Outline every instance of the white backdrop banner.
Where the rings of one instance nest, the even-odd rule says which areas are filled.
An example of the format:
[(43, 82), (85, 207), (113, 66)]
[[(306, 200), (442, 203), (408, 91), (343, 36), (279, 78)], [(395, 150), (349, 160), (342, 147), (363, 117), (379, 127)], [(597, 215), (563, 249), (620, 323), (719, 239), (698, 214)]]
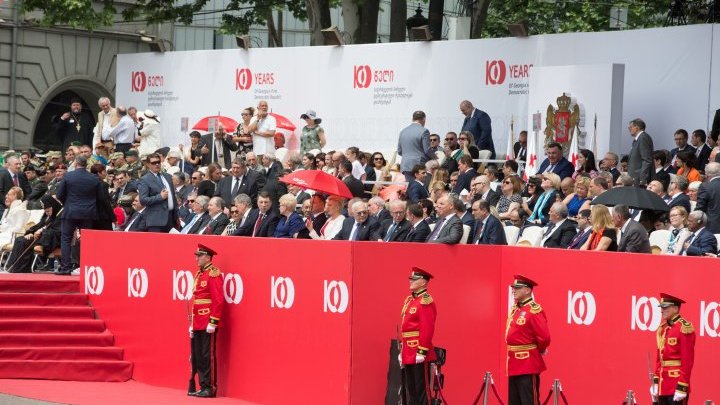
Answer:
[[(713, 89), (719, 80), (717, 57), (719, 41), (711, 24), (690, 26), (616, 32), (562, 34), (517, 38), (380, 44), (334, 47), (274, 48), (132, 54), (117, 55), (116, 103), (153, 109), (161, 118), (163, 143), (168, 146), (189, 142), (185, 132), (181, 132), (181, 117), (189, 117), (190, 128), (204, 116), (220, 114), (239, 120), (241, 109), (267, 99), (271, 110), (288, 118), (297, 125), (295, 138), (304, 124), (298, 117), (308, 109), (317, 111), (328, 139), (326, 150), (356, 146), (366, 151), (395, 151), (399, 131), (411, 121), (412, 111), (420, 109), (427, 113), (427, 127), (437, 134), (460, 130), (463, 118), (458, 104), (466, 98), (491, 116), (496, 150), (502, 154), (506, 145), (511, 117), (515, 116), (515, 132), (526, 129), (532, 66), (550, 66), (600, 64), (625, 64), (624, 96), (622, 122), (641, 116), (646, 122), (657, 147), (672, 148), (672, 133), (678, 128), (708, 128), (720, 101), (711, 91), (711, 68)], [(609, 145), (617, 145), (620, 155), (629, 151), (631, 139), (623, 127), (609, 134)], [(603, 86), (589, 78), (586, 87)], [(598, 115), (598, 127), (610, 125)], [(557, 95), (545, 101), (554, 104)]]

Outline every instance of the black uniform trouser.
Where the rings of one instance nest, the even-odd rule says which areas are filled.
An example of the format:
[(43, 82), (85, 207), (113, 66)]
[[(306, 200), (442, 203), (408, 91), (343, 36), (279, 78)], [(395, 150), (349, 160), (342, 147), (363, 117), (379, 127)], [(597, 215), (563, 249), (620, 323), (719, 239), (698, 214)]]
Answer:
[(193, 330), (193, 336), (191, 339), (191, 355), (192, 369), (197, 371), (200, 390), (208, 389), (215, 393), (217, 389), (217, 383), (216, 379), (217, 373), (216, 350), (216, 338), (217, 332), (212, 334), (208, 333), (204, 330)]
[(526, 374), (524, 375), (510, 376), (508, 380), (508, 405), (540, 405), (539, 390), (539, 374)]
[(673, 401), (673, 395), (668, 395), (664, 396), (660, 396), (658, 401), (657, 404), (660, 405), (687, 405), (688, 403), (689, 395), (682, 401)]
[(92, 220), (88, 219), (62, 219), (61, 226), (61, 266), (60, 270), (64, 272), (69, 272), (73, 270), (72, 265), (72, 246), (71, 246), (74, 234), (77, 229), (90, 229), (92, 226)]
[(430, 391), (431, 383), (429, 362), (424, 362), (419, 364), (405, 365), (403, 369), (405, 385), (403, 392), (406, 398), (404, 404), (407, 405), (428, 405), (431, 397)]

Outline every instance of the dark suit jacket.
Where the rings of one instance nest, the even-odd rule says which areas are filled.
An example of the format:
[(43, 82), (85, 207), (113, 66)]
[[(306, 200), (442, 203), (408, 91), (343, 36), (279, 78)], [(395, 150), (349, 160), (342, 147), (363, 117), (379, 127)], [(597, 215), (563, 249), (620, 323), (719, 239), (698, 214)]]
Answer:
[(568, 247), (568, 249), (576, 249), (576, 250), (583, 246), (584, 244), (592, 233), (592, 231), (590, 227), (587, 231), (580, 233), (576, 234), (576, 235), (573, 239)]
[(175, 191), (180, 204), (184, 203), (189, 195), (193, 188), (191, 185), (182, 185), (179, 190)]
[[(403, 219), (395, 228), (388, 242), (395, 242), (404, 241), (409, 231), (412, 226), (407, 219)], [(382, 221), (382, 224), (380, 234), (380, 239), (386, 241), (388, 231), (393, 223), (392, 219)]]
[(246, 194), (251, 198), (251, 202), (257, 200), (258, 188), (258, 181), (260, 174), (254, 171), (246, 171), (245, 175), (242, 176), (241, 182), (237, 193), (232, 193), (234, 178), (232, 175), (221, 179), (219, 182), (214, 195), (222, 198), (227, 205), (233, 205), (233, 198), (240, 194)]
[(634, 220), (630, 219), (630, 222), (623, 233), (618, 246), (618, 252), (650, 253), (651, 253), (651, 250), (649, 242), (648, 234), (644, 227)]
[(619, 170), (615, 167), (614, 167), (609, 170), (613, 177), (613, 186), (621, 174)]
[[(487, 194), (485, 201), (486, 201), (492, 206), (496, 206), (499, 201), (500, 197), (500, 193), (497, 192), (491, 189), (490, 189)], [(478, 195), (476, 199), (481, 199), (483, 195)]]
[(146, 232), (147, 228), (144, 214), (139, 212), (134, 212), (130, 218), (127, 221), (124, 227), (123, 226), (123, 231), (138, 232)]
[(684, 253), (688, 256), (703, 256), (707, 253), (717, 253), (717, 240), (714, 235), (707, 228), (703, 228), (696, 236), (692, 243)]
[(543, 246), (547, 248), (559, 248), (564, 249), (568, 247), (573, 240), (577, 232), (575, 225), (569, 220), (565, 220), (557, 229), (553, 229), (552, 233), (549, 237), (544, 243)]
[(429, 198), (428, 190), (424, 186), (424, 185), (415, 180), (409, 183), (406, 193), (407, 197), (410, 202), (415, 203), (423, 199)]
[(431, 231), (426, 221), (421, 220), (414, 226), (411, 224), (405, 239), (403, 240), (406, 242), (425, 242), (427, 238)]
[(692, 212), (691, 211), (691, 205), (690, 201), (689, 196), (683, 193), (679, 193), (674, 199), (670, 200), (669, 204), (668, 205), (670, 209), (671, 209), (676, 206), (680, 206), (685, 208), (688, 213)]
[[(208, 154), (202, 156), (201, 165), (206, 166), (212, 162), (217, 162), (217, 150), (213, 155), (214, 134), (206, 134), (201, 137), (199, 146), (201, 149), (204, 144), (209, 150)], [(232, 162), (230, 151), (236, 151), (238, 148), (238, 144), (233, 142), (229, 142), (224, 137), (222, 143), (223, 147), (223, 159), (226, 168), (231, 168), (231, 160)]]
[[(575, 170), (571, 163), (567, 159), (563, 157), (557, 163), (553, 168), (551, 172), (557, 174), (561, 179), (561, 180), (567, 177), (571, 177)], [(547, 170), (545, 169), (550, 166), (550, 161), (546, 158), (541, 164), (539, 168), (537, 173), (543, 173)]]
[[(467, 225), (471, 227), (471, 232), (474, 226), (476, 221), (469, 210), (465, 211), (462, 215), (458, 214), (457, 214), (463, 224), (463, 225)], [(470, 240), (470, 237), (467, 239)]]
[(447, 169), (448, 173), (452, 173), (456, 171), (458, 171), (459, 167), (458, 166), (458, 162), (454, 159), (449, 157), (445, 159), (445, 160), (441, 166), (441, 168)]
[(698, 193), (696, 209), (704, 212), (707, 214), (708, 218), (706, 229), (713, 233), (720, 233), (720, 178), (716, 178), (710, 181), (702, 183), (698, 189)]
[[(202, 234), (210, 221), (210, 217), (207, 211), (202, 213), (202, 214), (199, 220), (188, 230), (188, 234)], [(192, 217), (190, 220), (192, 221)]]
[(351, 175), (347, 175), (346, 177), (341, 180), (346, 184), (349, 189), (353, 197), (357, 197), (364, 198), (364, 190), (362, 182)]
[[(272, 210), (270, 210), (261, 224), (255, 237), (273, 237), (275, 230), (280, 219), (279, 214)], [(258, 209), (253, 209), (250, 213), (245, 223), (237, 228), (233, 234), (233, 236), (253, 236), (254, 227), (258, 219), (259, 211)]]
[(656, 172), (655, 168), (654, 170), (653, 168), (651, 175), (650, 181), (654, 181), (656, 180), (662, 183), (665, 191), (667, 192), (670, 181), (670, 177), (669, 173), (662, 169)]
[[(674, 159), (677, 154), (680, 150), (677, 147), (670, 150), (671, 158), (671, 160)], [(682, 151), (689, 151), (694, 153), (696, 149), (690, 144), (688, 143)]]
[[(5, 208), (5, 197), (7, 193), (14, 185), (12, 177), (8, 169), (2, 168), (0, 171), (0, 207)], [(17, 175), (19, 186), (22, 189), (24, 198), (23, 200), (27, 200), (27, 197), (32, 193), (32, 188), (27, 178), (23, 172), (19, 172)]]
[[(172, 215), (174, 219), (177, 218), (177, 211), (178, 205), (176, 202), (175, 189), (172, 185), (172, 181), (171, 176), (165, 173), (161, 173), (168, 185), (168, 198), (163, 200), (160, 194), (164, 186), (159, 180), (156, 175), (148, 171), (140, 180), (138, 184), (138, 191), (140, 202), (147, 209), (144, 211), (147, 227), (162, 227), (168, 224), (168, 215)], [(168, 212), (168, 199), (174, 201), (173, 212)]]
[(628, 165), (628, 174), (633, 177), (638, 185), (646, 185), (648, 182), (653, 171), (654, 166), (652, 157), (653, 147), (653, 141), (649, 134), (643, 131), (633, 143), (629, 156)]
[(459, 174), (457, 182), (455, 186), (452, 190), (452, 192), (459, 195), (463, 189), (470, 191), (471, 185), (470, 187), (471, 181), (478, 174), (474, 168), (470, 168), (470, 169), (463, 173)]
[(482, 221), (475, 221), (472, 227), (470, 236), (468, 239), (468, 244), (508, 245), (507, 244), (504, 228), (498, 219), (492, 215), (489, 215), (486, 221), (482, 234), (478, 237), (477, 233), (482, 225)]
[[(30, 194), (25, 197), (29, 201), (36, 201), (40, 199), (48, 190), (48, 185), (44, 180), (40, 180), (31, 185), (32, 189)], [(4, 197), (3, 200), (4, 202)]]
[[(138, 192), (137, 187), (135, 181), (128, 181), (122, 190), (122, 195), (125, 195), (131, 192)], [(115, 207), (118, 203), (119, 199), (121, 196), (120, 189), (115, 189), (111, 196), (112, 203)]]
[[(525, 161), (526, 161), (527, 153), (527, 145), (523, 148), (519, 141), (513, 145), (513, 149), (515, 157), (516, 160)], [(521, 154), (521, 150), (522, 148), (522, 152)]]
[(491, 119), (487, 113), (481, 110), (476, 108), (471, 116), (464, 119), (461, 131), (470, 131), (473, 135), (476, 144), (479, 150), (488, 150), (492, 152), (491, 159), (495, 159), (495, 150), (492, 135)]
[(221, 213), (216, 219), (210, 219), (204, 229), (204, 234), (209, 235), (221, 235), (226, 227), (230, 221), (225, 213)]
[[(356, 241), (376, 241), (381, 238), (379, 232), (380, 228), (380, 223), (374, 218), (370, 217), (360, 225), (357, 231)], [(349, 240), (353, 228), (355, 223), (355, 219), (351, 217), (344, 219), (340, 232), (332, 240)]]
[(704, 172), (705, 167), (708, 162), (711, 151), (712, 153), (712, 148), (710, 148), (707, 144), (703, 144), (701, 147), (701, 151), (697, 157), (697, 162), (696, 166), (699, 171)]
[(384, 208), (376, 214), (376, 218), (381, 225), (384, 221), (388, 220), (392, 220), (392, 216), (389, 211), (389, 210)]
[(103, 197), (101, 185), (99, 178), (85, 170), (81, 169), (66, 173), (62, 181), (59, 182), (57, 189), (56, 197), (63, 203), (64, 207), (61, 213), (61, 218), (66, 219), (88, 219), (93, 220), (97, 219), (97, 201)]
[[(452, 215), (443, 225), (436, 239), (434, 240), (430, 240), (430, 235), (428, 235), (427, 243), (432, 243), (455, 244), (459, 243), (462, 238), (463, 232), (463, 225), (460, 219), (456, 215)], [(438, 226), (439, 222), (434, 226)]]

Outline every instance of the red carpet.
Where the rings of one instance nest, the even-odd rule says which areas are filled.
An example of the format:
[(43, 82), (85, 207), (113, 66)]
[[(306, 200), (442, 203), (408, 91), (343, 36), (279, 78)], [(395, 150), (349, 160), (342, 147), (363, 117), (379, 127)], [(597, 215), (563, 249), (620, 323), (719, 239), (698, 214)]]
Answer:
[(79, 277), (65, 277), (35, 274), (0, 274), (0, 378), (19, 378), (86, 381), (126, 381), (132, 377), (132, 363), (123, 360), (123, 349), (113, 346), (113, 335), (106, 329), (103, 321), (95, 318), (95, 312), (89, 305), (87, 296), (79, 293)]
[[(99, 404), (108, 405), (146, 404), (159, 405), (207, 404), (218, 405), (259, 405), (254, 403), (235, 399), (223, 398), (206, 399), (187, 397), (185, 391), (167, 388), (151, 386), (132, 380), (120, 383), (98, 382), (77, 382), (37, 380), (7, 380), (0, 380), (0, 393), (34, 399), (65, 404), (82, 405), (95, 405)], [(288, 403), (303, 403), (301, 402), (289, 401)]]

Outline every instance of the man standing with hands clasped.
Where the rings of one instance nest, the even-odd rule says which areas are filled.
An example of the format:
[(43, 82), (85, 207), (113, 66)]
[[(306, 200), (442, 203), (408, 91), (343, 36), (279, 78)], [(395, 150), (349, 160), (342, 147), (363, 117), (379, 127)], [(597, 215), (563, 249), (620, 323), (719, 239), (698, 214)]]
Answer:
[[(192, 373), (188, 391), (188, 396), (208, 398), (217, 396), (217, 388), (216, 338), (224, 302), (223, 287), (223, 280), (220, 270), (212, 264), (212, 259), (216, 252), (200, 243), (195, 254), (199, 270), (195, 273), (192, 301), (192, 318), (189, 332), (191, 340), (191, 357)], [(194, 372), (197, 372), (200, 390), (195, 391)]]
[(657, 352), (656, 367), (653, 376), (653, 384), (650, 389), (651, 396), (654, 404), (665, 405), (687, 405), (688, 399), (690, 377), (694, 361), (695, 332), (692, 324), (680, 316), (679, 311), (681, 304), (686, 303), (681, 299), (662, 292), (660, 304), (663, 322), (657, 330)]
[(402, 309), (401, 342), (401, 348), (399, 360), (403, 375), (402, 395), (405, 399), (403, 405), (425, 405), (429, 403), (431, 383), (430, 364), (436, 360), (436, 356), (432, 341), (434, 331), (436, 315), (436, 306), (427, 290), (427, 284), (434, 276), (422, 269), (413, 266), (409, 279), (411, 295), (407, 296)]
[(541, 355), (544, 355), (550, 343), (550, 336), (546, 316), (541, 307), (533, 298), (533, 290), (538, 284), (532, 280), (521, 275), (515, 275), (515, 279), (511, 286), (516, 303), (511, 310), (507, 321), (506, 332), (507, 354), (508, 391), (508, 405), (539, 405), (539, 374), (547, 368)]

